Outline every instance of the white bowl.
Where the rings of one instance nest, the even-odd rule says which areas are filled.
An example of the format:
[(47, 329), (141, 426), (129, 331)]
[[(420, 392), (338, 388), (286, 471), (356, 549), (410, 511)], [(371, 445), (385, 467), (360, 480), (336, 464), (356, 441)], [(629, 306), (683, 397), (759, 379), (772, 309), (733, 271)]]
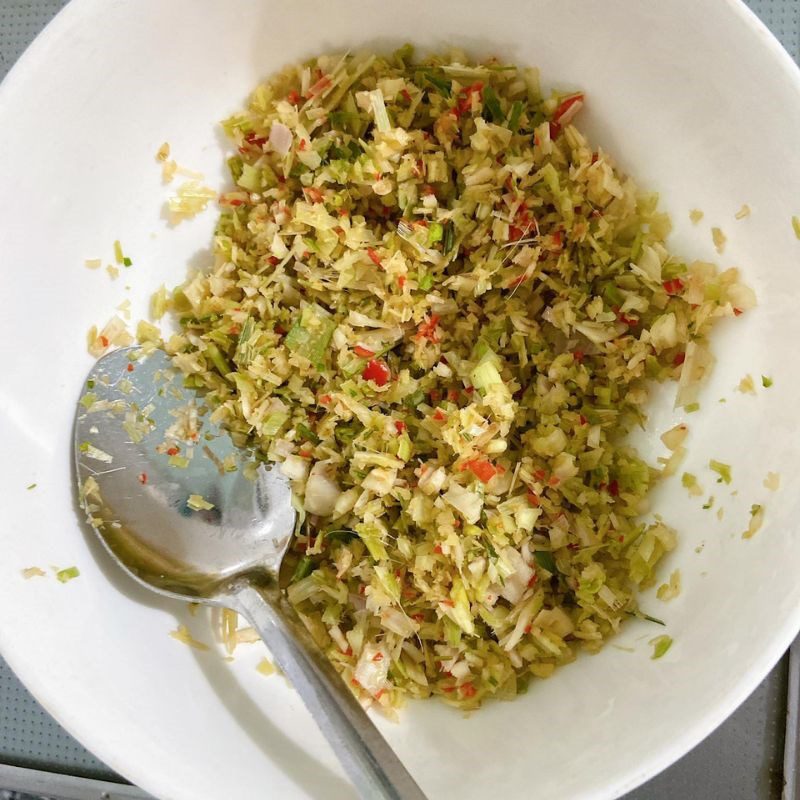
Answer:
[[(190, 800), (219, 797), (344, 798), (354, 794), (294, 692), (279, 678), (266, 679), (255, 671), (261, 646), (241, 648), (234, 663), (191, 650), (167, 636), (180, 620), (200, 639), (210, 640), (203, 617), (149, 595), (114, 570), (78, 525), (68, 465), (73, 407), (90, 362), (83, 343), (86, 329), (130, 297), (134, 318), (144, 314), (153, 287), (180, 280), (188, 263), (201, 264), (211, 241), (215, 210), (170, 230), (160, 213), (167, 194), (153, 155), (165, 139), (181, 164), (203, 171), (212, 185), (222, 186), (224, 144), (215, 122), (237, 108), (258, 79), (287, 63), (323, 50), (414, 42), (425, 48), (451, 44), (542, 67), (544, 82), (586, 89), (586, 128), (646, 187), (657, 189), (674, 219), (673, 250), (714, 261), (709, 225), (722, 226), (729, 239), (721, 264), (740, 266), (759, 296), (760, 308), (720, 327), (713, 343), (720, 361), (692, 417), (688, 468), (717, 499), (715, 510), (705, 512), (677, 484), (659, 490), (654, 507), (683, 532), (664, 570), (682, 569), (684, 592), (667, 606), (648, 595), (643, 606), (666, 619), (675, 643), (665, 658), (652, 662), (647, 641), (662, 630), (637, 621), (597, 657), (580, 659), (512, 704), (493, 703), (466, 719), (435, 701), (411, 705), (398, 724), (379, 724), (431, 798), (610, 798), (632, 788), (681, 756), (720, 723), (763, 678), (800, 626), (797, 439), (800, 248), (789, 219), (800, 212), (797, 136), (800, 129), (800, 80), (797, 69), (762, 25), (738, 1), (632, 0), (469, 3), (413, 0), (397, 5), (341, 0), (337, 3), (188, 0), (120, 2), (76, 0), (53, 22), (9, 75), (0, 92), (0, 245), (2, 286), (0, 404), (3, 554), (0, 564), (0, 647), (19, 676), (61, 723), (110, 766), (159, 797)], [(87, 257), (110, 259), (115, 238), (135, 262), (116, 282), (83, 266)], [(77, 564), (81, 577), (63, 586), (51, 577), (23, 581), (21, 567)], [(733, 464), (734, 486), (715, 486), (706, 464), (711, 456)], [(742, 540), (752, 502), (766, 504), (766, 525), (752, 540)], [(654, 409), (652, 430), (662, 430), (673, 420), (667, 395)], [(733, 391), (746, 372), (760, 383), (757, 398)], [(782, 473), (783, 488), (774, 495), (761, 485), (768, 469)], [(695, 228), (686, 215), (693, 206), (706, 212)], [(733, 219), (742, 202), (753, 208), (750, 219)], [(761, 390), (759, 375), (773, 376), (774, 388)]]

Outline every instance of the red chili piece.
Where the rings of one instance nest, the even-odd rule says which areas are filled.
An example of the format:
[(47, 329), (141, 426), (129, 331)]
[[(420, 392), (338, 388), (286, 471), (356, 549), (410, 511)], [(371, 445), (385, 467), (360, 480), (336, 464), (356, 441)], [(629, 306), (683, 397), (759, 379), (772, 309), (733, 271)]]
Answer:
[(391, 379), (391, 372), (389, 368), (382, 360), (371, 359), (362, 372), (362, 379), (373, 381), (377, 386), (382, 387)]
[(464, 463), (462, 468), (470, 470), (481, 482), (488, 483), (500, 470), (488, 460), (482, 459), (473, 459)]

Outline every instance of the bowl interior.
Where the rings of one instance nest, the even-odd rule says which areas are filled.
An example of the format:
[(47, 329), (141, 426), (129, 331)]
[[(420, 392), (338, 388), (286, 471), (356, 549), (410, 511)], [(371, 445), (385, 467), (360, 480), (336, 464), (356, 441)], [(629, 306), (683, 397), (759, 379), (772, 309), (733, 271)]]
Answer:
[[(399, 10), (353, 0), (255, 5), (244, 0), (142, 0), (134, 5), (75, 0), (37, 41), (0, 90), (0, 205), (4, 312), (0, 317), (0, 340), (6, 343), (0, 390), (5, 530), (0, 589), (0, 640), (4, 656), (57, 719), (115, 769), (158, 796), (180, 799), (245, 796), (262, 786), (275, 797), (351, 798), (354, 794), (296, 695), (280, 677), (266, 679), (253, 668), (263, 655), (260, 644), (240, 648), (231, 664), (218, 653), (190, 650), (166, 635), (180, 623), (211, 643), (205, 616), (148, 595), (112, 567), (78, 524), (68, 464), (73, 406), (91, 361), (83, 346), (86, 330), (128, 299), (133, 320), (146, 315), (149, 294), (206, 262), (215, 219), (214, 209), (171, 229), (161, 209), (175, 186), (163, 186), (154, 153), (167, 140), (179, 164), (203, 172), (209, 186), (223, 186), (225, 143), (216, 122), (237, 108), (257, 81), (283, 65), (328, 49), (390, 48), (409, 40), (428, 50), (451, 45), (542, 68), (543, 84), (586, 89), (585, 128), (644, 188), (657, 190), (674, 221), (673, 251), (741, 268), (759, 297), (759, 308), (715, 332), (717, 367), (702, 393), (700, 412), (686, 416), (672, 413), (673, 388), (657, 393), (642, 448), (652, 459), (662, 453), (655, 435), (683, 418), (691, 428), (685, 469), (696, 474), (706, 493), (698, 502), (675, 481), (658, 489), (652, 507), (682, 534), (663, 571), (681, 568), (684, 589), (667, 605), (648, 595), (642, 605), (665, 621), (675, 643), (665, 658), (652, 662), (648, 640), (663, 630), (635, 622), (598, 656), (581, 658), (511, 704), (494, 703), (467, 719), (435, 702), (412, 704), (396, 724), (380, 721), (381, 728), (432, 798), (524, 797), (614, 797), (662, 769), (699, 741), (750, 692), (786, 648), (800, 624), (800, 542), (796, 527), (800, 483), (795, 462), (797, 377), (793, 352), (800, 330), (795, 298), (800, 296), (800, 245), (790, 227), (800, 175), (795, 136), (800, 127), (800, 80), (796, 69), (758, 22), (738, 3), (651, 2), (608, 0), (599, 7), (576, 0), (505, 0), (488, 9), (451, 0), (411, 0)], [(115, 281), (83, 266), (88, 257), (110, 263), (116, 238), (135, 262)], [(82, 576), (65, 586), (50, 578), (23, 581), (21, 568), (78, 565)], [(766, 524), (753, 540), (742, 540), (752, 503), (766, 505)], [(717, 485), (707, 466), (711, 457), (733, 464), (733, 485)], [(711, 246), (710, 225), (722, 227), (729, 240), (722, 256)], [(757, 396), (734, 391), (747, 373), (756, 377)], [(781, 472), (782, 486), (775, 494), (762, 485), (768, 471)], [(697, 227), (688, 221), (690, 207), (706, 212)], [(733, 218), (743, 202), (753, 210), (748, 219)], [(761, 374), (775, 379), (771, 389), (761, 388)], [(710, 494), (716, 496), (713, 510), (700, 508)]]

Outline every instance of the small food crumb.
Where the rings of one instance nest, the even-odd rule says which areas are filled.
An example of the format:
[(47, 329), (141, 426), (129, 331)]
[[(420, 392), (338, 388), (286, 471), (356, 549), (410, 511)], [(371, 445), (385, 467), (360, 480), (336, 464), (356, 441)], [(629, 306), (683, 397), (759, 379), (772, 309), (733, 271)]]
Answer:
[(708, 501), (701, 507), (705, 510), (710, 510), (713, 506), (715, 501), (715, 497), (713, 495), (709, 497)]
[(704, 212), (698, 209), (692, 209), (689, 213), (689, 217), (692, 223), (697, 225), (701, 221), (704, 215)]
[(56, 578), (62, 583), (66, 583), (75, 578), (79, 577), (80, 573), (78, 568), (74, 566), (62, 569), (56, 571)]
[(265, 676), (269, 676), (276, 673), (276, 667), (268, 658), (264, 658), (257, 664), (256, 668), (258, 672)]
[(717, 483), (723, 483), (730, 484), (732, 480), (731, 466), (722, 462), (711, 459), (709, 462), (709, 468), (718, 474)]
[(33, 567), (26, 568), (21, 571), (22, 576), (27, 580), (36, 577), (41, 577), (46, 576), (46, 572), (40, 568), (35, 566)]
[(755, 395), (756, 393), (755, 384), (752, 376), (749, 374), (742, 378), (737, 388), (738, 391), (744, 394), (750, 394)]
[(29, 491), (34, 489), (37, 487), (37, 483), (34, 482), (34, 483), (29, 484), (25, 489)]
[(688, 403), (684, 408), (687, 413), (694, 413), (700, 410), (700, 406), (699, 402)]
[(699, 554), (703, 551), (704, 547), (704, 544), (701, 544), (694, 548), (695, 553)]
[(664, 433), (660, 438), (664, 444), (669, 450), (674, 451), (678, 449), (683, 443), (689, 431), (688, 426), (684, 423), (680, 423)]
[(792, 216), (792, 226), (796, 237), (800, 241), (800, 217), (796, 216)]
[(177, 629), (175, 631), (171, 631), (169, 635), (173, 638), (191, 647), (201, 651), (205, 651), (209, 650), (208, 645), (193, 638), (185, 625), (179, 624)]
[(164, 142), (159, 148), (156, 154), (156, 159), (162, 162), (166, 161), (170, 154), (170, 146), (168, 142)]
[(119, 276), (119, 269), (114, 266), (110, 264), (106, 266), (106, 270), (113, 281)]
[(88, 458), (109, 464), (113, 462), (113, 456), (110, 454), (92, 445), (86, 440), (79, 445), (79, 451)]
[(740, 209), (736, 212), (735, 217), (738, 220), (740, 220), (750, 216), (751, 210), (747, 204), (743, 204)]
[(658, 461), (662, 465), (662, 475), (666, 477), (674, 475), (687, 455), (687, 449), (681, 446), (677, 446), (672, 452), (669, 458), (658, 457)]
[(217, 197), (216, 192), (194, 180), (184, 182), (179, 188), (175, 196), (169, 199), (167, 205), (173, 221), (177, 223), (184, 219), (195, 216), (206, 209), (209, 202)]
[(261, 641), (261, 637), (254, 628), (248, 626), (238, 629), (236, 632), (236, 644), (249, 644)]
[(116, 262), (118, 265), (122, 265), (124, 261), (124, 257), (120, 241), (115, 239), (113, 246), (115, 257)]
[(122, 315), (126, 321), (129, 321), (131, 317), (130, 308), (131, 303), (130, 299), (126, 299), (116, 307), (116, 310), (122, 311)]
[(97, 359), (106, 352), (111, 345), (125, 347), (133, 343), (133, 338), (127, 329), (124, 321), (117, 316), (113, 316), (99, 333), (96, 326), (92, 326), (89, 331), (87, 337), (89, 353)]
[(681, 480), (682, 485), (688, 490), (690, 496), (701, 496), (703, 493), (702, 487), (698, 483), (695, 475), (684, 471)]
[(724, 508), (720, 507), (717, 511), (716, 515), (718, 520), (722, 521), (722, 520), (724, 516)]
[(173, 306), (172, 299), (168, 293), (163, 283), (157, 291), (152, 294), (150, 301), (150, 317), (155, 321), (159, 321), (164, 315)]
[(711, 231), (712, 235), (712, 239), (717, 253), (722, 254), (724, 251), (727, 239), (722, 230), (718, 227), (712, 227)]
[(85, 265), (88, 269), (93, 270), (99, 269), (102, 265), (102, 259), (85, 259)]
[(678, 596), (681, 590), (681, 580), (680, 569), (675, 569), (670, 576), (668, 582), (661, 584), (657, 590), (657, 598), (664, 601), (668, 601)]
[(205, 500), (202, 495), (193, 494), (188, 497), (187, 506), (191, 509), (197, 511), (206, 510), (210, 510), (214, 508), (214, 504)]
[(742, 534), (742, 538), (747, 539), (752, 538), (760, 529), (763, 523), (765, 510), (762, 504), (752, 504), (750, 512), (750, 520), (747, 530)]
[(773, 386), (773, 379), (767, 376), (762, 375), (761, 378), (762, 382), (762, 386), (765, 388), (769, 388)]
[(775, 472), (769, 471), (767, 475), (763, 482), (764, 487), (771, 491), (777, 491), (780, 487), (780, 474)]
[(649, 642), (653, 647), (653, 653), (650, 658), (654, 660), (658, 659), (665, 655), (670, 648), (673, 642), (672, 636), (664, 635), (656, 637)]

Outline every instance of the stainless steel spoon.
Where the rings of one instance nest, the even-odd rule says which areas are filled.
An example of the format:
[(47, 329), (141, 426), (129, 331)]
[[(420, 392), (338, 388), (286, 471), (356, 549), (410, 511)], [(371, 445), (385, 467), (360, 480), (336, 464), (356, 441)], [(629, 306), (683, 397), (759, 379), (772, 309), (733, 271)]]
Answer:
[(74, 424), (74, 451), (81, 497), (88, 521), (112, 557), (128, 574), (153, 591), (172, 598), (234, 609), (250, 621), (309, 709), (361, 796), (370, 800), (425, 800), (422, 792), (317, 645), (278, 588), (278, 574), (293, 533), (296, 516), (288, 483), (278, 471), (262, 465), (245, 468), (246, 456), (220, 427), (212, 422), (200, 396), (185, 387), (164, 352), (157, 350), (146, 356), (138, 348), (127, 348), (103, 356), (92, 369)]

